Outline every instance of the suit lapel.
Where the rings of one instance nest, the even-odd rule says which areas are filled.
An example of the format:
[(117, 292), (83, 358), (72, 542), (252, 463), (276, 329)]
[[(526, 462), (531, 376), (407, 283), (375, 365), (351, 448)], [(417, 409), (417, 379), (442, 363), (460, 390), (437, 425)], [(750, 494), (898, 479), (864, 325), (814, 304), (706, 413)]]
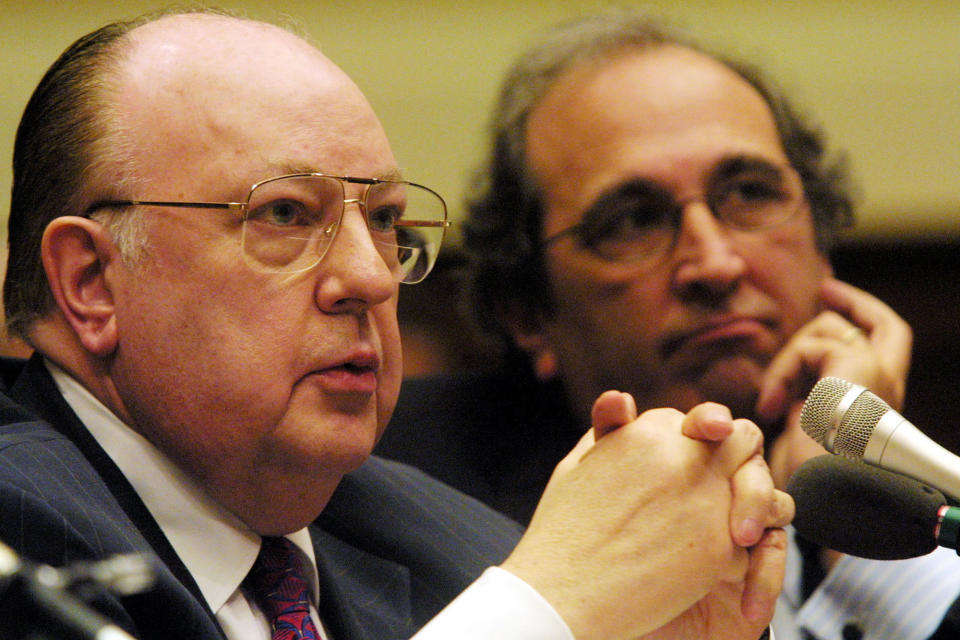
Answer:
[(220, 628), (197, 584), (130, 483), (85, 427), (64, 399), (39, 355), (35, 354), (24, 367), (16, 382), (11, 389), (11, 396), (23, 405), (37, 414), (74, 443), (102, 479), (121, 507), (156, 554), (173, 575), (202, 606), (211, 621)]
[(335, 640), (379, 640), (410, 637), (415, 629), (413, 625), (409, 571), (400, 565), (364, 551), (312, 525), (311, 532), (317, 561), (320, 586), (320, 615)]

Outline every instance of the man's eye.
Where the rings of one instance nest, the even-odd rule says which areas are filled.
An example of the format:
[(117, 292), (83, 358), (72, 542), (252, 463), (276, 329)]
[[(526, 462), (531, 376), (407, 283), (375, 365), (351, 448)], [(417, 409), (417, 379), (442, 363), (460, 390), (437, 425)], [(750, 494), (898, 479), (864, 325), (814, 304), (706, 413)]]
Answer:
[(661, 223), (663, 217), (658, 210), (642, 206), (621, 206), (613, 211), (607, 211), (605, 216), (601, 219), (595, 219), (586, 224), (584, 230), (585, 239), (589, 242), (602, 242), (612, 240), (623, 240), (639, 233), (643, 233)]
[(372, 231), (384, 233), (388, 233), (393, 231), (396, 223), (402, 216), (402, 211), (397, 206), (381, 206), (369, 212), (369, 226)]
[(730, 174), (718, 182), (711, 190), (712, 194), (709, 199), (712, 205), (721, 208), (728, 206), (732, 207), (762, 205), (779, 201), (789, 198), (789, 190), (788, 181), (781, 171), (772, 167), (762, 167)]
[(674, 206), (671, 196), (658, 186), (645, 180), (633, 180), (621, 184), (601, 195), (584, 215), (582, 226), (582, 238), (587, 245), (611, 241), (624, 241), (646, 233), (663, 225), (669, 219), (671, 210)]
[(612, 242), (622, 243), (631, 241), (661, 227), (668, 221), (671, 201), (666, 197), (640, 190), (619, 193), (617, 197), (605, 198), (598, 202), (584, 218), (582, 237), (585, 244), (589, 246)]
[(293, 200), (276, 200), (250, 211), (248, 219), (282, 227), (311, 224), (311, 216), (306, 206), (301, 202)]
[(742, 180), (735, 183), (731, 189), (728, 189), (729, 197), (737, 198), (745, 202), (776, 200), (782, 197), (782, 191), (778, 185), (769, 181), (763, 180)]

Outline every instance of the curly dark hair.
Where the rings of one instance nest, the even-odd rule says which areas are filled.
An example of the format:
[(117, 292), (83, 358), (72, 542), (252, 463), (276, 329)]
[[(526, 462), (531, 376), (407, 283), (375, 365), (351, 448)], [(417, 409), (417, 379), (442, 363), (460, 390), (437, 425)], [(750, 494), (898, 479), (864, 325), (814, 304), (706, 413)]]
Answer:
[(542, 230), (543, 204), (539, 186), (526, 163), (525, 134), (530, 114), (560, 76), (571, 68), (618, 55), (623, 52), (678, 45), (709, 55), (734, 71), (758, 91), (771, 110), (788, 159), (801, 176), (814, 219), (818, 248), (826, 255), (832, 247), (840, 228), (853, 222), (853, 205), (843, 156), (828, 158), (822, 133), (803, 120), (787, 100), (752, 66), (713, 52), (666, 29), (646, 15), (620, 10), (593, 15), (559, 26), (517, 60), (503, 84), (491, 123), (492, 145), (488, 161), (478, 174), (464, 227), (464, 246), (469, 256), (466, 283), (467, 305), (480, 328), (511, 342), (501, 317), (503, 309), (512, 303), (543, 313), (551, 312), (551, 291), (540, 245)]

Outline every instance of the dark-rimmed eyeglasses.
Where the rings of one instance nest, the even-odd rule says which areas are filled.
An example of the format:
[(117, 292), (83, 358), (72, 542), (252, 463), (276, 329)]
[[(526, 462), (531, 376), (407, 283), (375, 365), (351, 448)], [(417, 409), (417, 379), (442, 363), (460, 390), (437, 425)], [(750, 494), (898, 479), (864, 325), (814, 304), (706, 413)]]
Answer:
[(758, 231), (781, 225), (792, 219), (804, 207), (805, 197), (802, 179), (793, 167), (750, 159), (741, 159), (721, 166), (710, 175), (704, 194), (678, 201), (665, 186), (646, 179), (628, 180), (602, 194), (585, 213), (580, 222), (551, 235), (542, 241), (541, 248), (546, 249), (564, 237), (571, 237), (581, 246), (604, 260), (612, 262), (642, 264), (653, 263), (671, 251), (678, 237), (684, 209), (692, 202), (704, 202), (719, 221), (732, 229)]
[[(439, 194), (424, 186), (406, 181), (329, 175), (318, 173), (295, 173), (267, 179), (252, 185), (245, 202), (181, 202), (138, 200), (105, 200), (94, 203), (84, 213), (87, 218), (100, 209), (139, 206), (226, 209), (238, 211), (242, 217), (241, 247), (244, 258), (251, 267), (266, 272), (291, 274), (311, 269), (322, 260), (332, 243), (341, 223), (346, 204), (355, 203), (361, 208), (373, 241), (398, 282), (414, 284), (423, 280), (434, 266), (449, 221), (445, 202)], [(360, 198), (345, 199), (345, 183), (366, 185)]]

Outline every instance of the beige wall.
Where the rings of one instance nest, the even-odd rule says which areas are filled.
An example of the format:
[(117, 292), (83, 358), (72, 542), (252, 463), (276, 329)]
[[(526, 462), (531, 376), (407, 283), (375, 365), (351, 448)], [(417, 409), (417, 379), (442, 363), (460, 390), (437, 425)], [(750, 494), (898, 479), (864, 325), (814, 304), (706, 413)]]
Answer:
[[(857, 233), (861, 236), (934, 234), (960, 237), (960, 9), (955, 0), (919, 2), (846, 0), (803, 2), (736, 1), (680, 2), (675, 0), (643, 3), (713, 43), (760, 60), (830, 132), (834, 146), (847, 149), (864, 196)], [(567, 0), (470, 2), (465, 0), (405, 1), (223, 1), (220, 5), (248, 10), (255, 18), (279, 19), (279, 5), (311, 34), (324, 50), (356, 79), (378, 109), (407, 176), (437, 187), (447, 198), (458, 218), (467, 178), (483, 153), (483, 129), (496, 84), (510, 60), (544, 25), (604, 5), (600, 2)], [(109, 20), (160, 6), (154, 2), (39, 2), (0, 0), (0, 193), (4, 243), (10, 179), (9, 168), (14, 130), (28, 95), (48, 65), (73, 39)]]

